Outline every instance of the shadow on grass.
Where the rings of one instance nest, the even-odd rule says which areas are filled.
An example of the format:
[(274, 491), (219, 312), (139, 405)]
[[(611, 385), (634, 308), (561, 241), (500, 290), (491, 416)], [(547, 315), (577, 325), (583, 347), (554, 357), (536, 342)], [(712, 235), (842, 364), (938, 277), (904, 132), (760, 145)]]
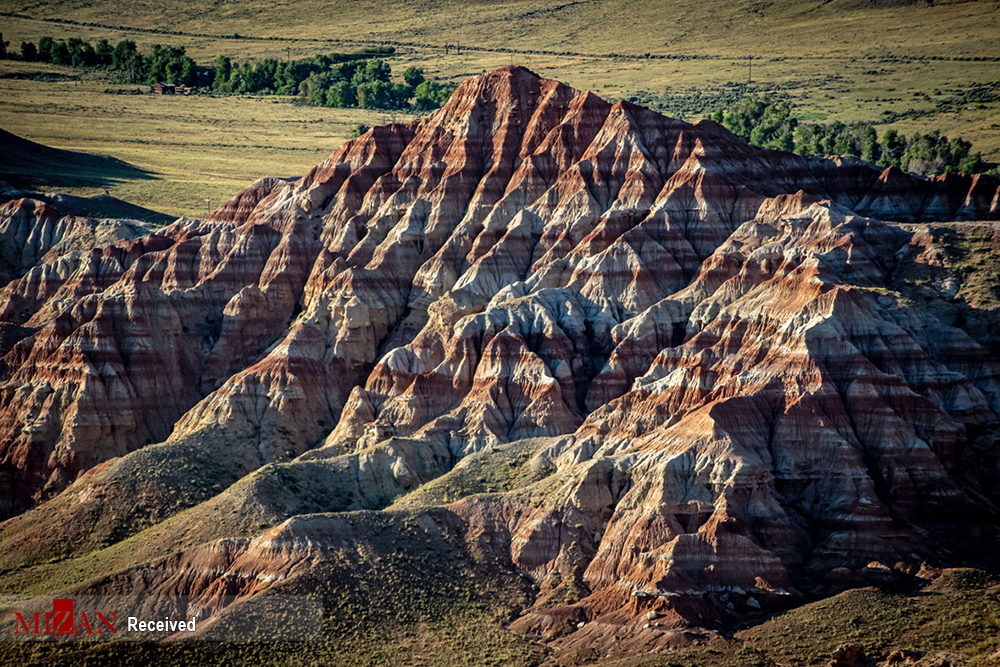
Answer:
[(160, 225), (165, 225), (174, 221), (176, 217), (164, 213), (127, 202), (109, 195), (100, 195), (89, 197), (82, 197), (63, 194), (45, 195), (43, 198), (53, 204), (61, 214), (104, 219), (123, 219), (144, 221)]
[(157, 178), (153, 173), (112, 157), (53, 148), (22, 138), (0, 129), (0, 177), (18, 187), (31, 189), (81, 187), (105, 188), (120, 182), (130, 180), (151, 180)]
[[(151, 180), (157, 178), (153, 173), (112, 157), (53, 148), (22, 138), (0, 129), (0, 182), (5, 182), (16, 188), (28, 190), (42, 190), (85, 187), (104, 188), (129, 180)], [(99, 218), (127, 219), (140, 220), (162, 225), (173, 221), (173, 217), (160, 212), (123, 201), (108, 194), (86, 197), (63, 194), (38, 195), (33, 196), (49, 201), (63, 214)]]

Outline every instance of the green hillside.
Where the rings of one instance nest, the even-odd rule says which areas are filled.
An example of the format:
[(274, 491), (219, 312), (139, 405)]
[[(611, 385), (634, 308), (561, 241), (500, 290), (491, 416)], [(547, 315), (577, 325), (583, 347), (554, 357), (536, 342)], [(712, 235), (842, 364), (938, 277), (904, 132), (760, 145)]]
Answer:
[(418, 0), (402, 3), (379, 0), (349, 0), (259, 3), (242, 0), (194, 5), (180, 0), (130, 2), (130, 11), (122, 14), (119, 3), (109, 1), (43, 0), (36, 2), (10, 2), (8, 11), (38, 18), (110, 23), (129, 27), (231, 35), (321, 39), (375, 39), (418, 42), (443, 46), (446, 41), (480, 47), (589, 53), (735, 55), (806, 55), (846, 56), (894, 53), (898, 55), (973, 56), (1000, 55), (995, 34), (1000, 25), (996, 2), (951, 2), (836, 0), (826, 2), (798, 0), (783, 2), (704, 0), (671, 0), (664, 2), (624, 0), (546, 2), (542, 0), (489, 0), (472, 4), (461, 0)]

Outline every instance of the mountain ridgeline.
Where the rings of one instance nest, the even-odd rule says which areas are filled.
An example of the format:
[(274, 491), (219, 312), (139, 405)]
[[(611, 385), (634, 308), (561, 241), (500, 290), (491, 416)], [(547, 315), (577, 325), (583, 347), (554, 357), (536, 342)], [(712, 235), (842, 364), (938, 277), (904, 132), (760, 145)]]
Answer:
[[(521, 641), (522, 656), (621, 656), (689, 643), (752, 614), (774, 611), (930, 562), (992, 565), (1000, 522), (1000, 349), (974, 324), (986, 315), (960, 297), (964, 274), (954, 272), (933, 222), (958, 221), (992, 231), (1000, 213), (1000, 178), (952, 173), (929, 179), (851, 159), (825, 159), (751, 147), (711, 120), (691, 125), (626, 102), (613, 104), (515, 66), (465, 80), (442, 108), (410, 123), (373, 127), (298, 180), (256, 181), (203, 221), (183, 219), (152, 233), (93, 249), (58, 243), (60, 212), (23, 196), (0, 207), (0, 234), (22, 251), (0, 296), (0, 500), (0, 565), (11, 591), (183, 595), (218, 614), (272, 591), (326, 590), (331, 633), (353, 627), (346, 600), (375, 576), (388, 609), (409, 594), (398, 623), (437, 603), (430, 590), (461, 591), (461, 607), (492, 618), (483, 643)], [(468, 592), (450, 578), (463, 572), (478, 584)]]

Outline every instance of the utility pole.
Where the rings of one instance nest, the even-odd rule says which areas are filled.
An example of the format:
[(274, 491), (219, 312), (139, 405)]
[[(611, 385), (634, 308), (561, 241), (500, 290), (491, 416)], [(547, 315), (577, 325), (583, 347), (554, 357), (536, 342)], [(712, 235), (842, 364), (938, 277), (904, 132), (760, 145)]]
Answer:
[(748, 59), (748, 84), (752, 84), (752, 62), (753, 56), (749, 54)]

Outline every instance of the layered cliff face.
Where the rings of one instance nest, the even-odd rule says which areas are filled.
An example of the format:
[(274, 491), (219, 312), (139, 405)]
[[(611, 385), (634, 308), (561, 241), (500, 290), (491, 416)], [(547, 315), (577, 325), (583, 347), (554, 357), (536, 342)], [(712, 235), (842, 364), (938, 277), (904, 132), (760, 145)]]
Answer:
[[(103, 529), (101, 541), (69, 548), (85, 551), (135, 532), (134, 513), (154, 523), (185, 506), (251, 508), (274, 531), (251, 541), (259, 525), (232, 528), (245, 542), (195, 543), (223, 533), (199, 529), (140, 575), (123, 564), (114, 586), (211, 597), (223, 580), (244, 582), (244, 597), (318, 566), (357, 536), (335, 518), (290, 519), (294, 514), (379, 507), (418, 494), (452, 502), (446, 515), (426, 509), (422, 520), (461, 534), (462, 550), (522, 572), (538, 587), (511, 627), (565, 652), (583, 647), (622, 653), (682, 642), (686, 628), (721, 626), (749, 610), (787, 606), (825, 587), (862, 582), (871, 562), (914, 564), (976, 542), (985, 556), (998, 543), (1000, 364), (990, 342), (919, 298), (899, 270), (932, 252), (924, 230), (891, 224), (1000, 218), (999, 179), (957, 175), (928, 179), (862, 164), (751, 148), (711, 121), (690, 125), (620, 101), (615, 105), (517, 68), (506, 68), (465, 81), (444, 108), (411, 124), (375, 127), (297, 181), (259, 180), (203, 222), (182, 220), (148, 235), (74, 253), (60, 253), (47, 212), (22, 199), (0, 208), (9, 282), (0, 292), (0, 318), (15, 335), (0, 364), (0, 513), (0, 554), (7, 568), (30, 567), (60, 541), (43, 533), (56, 523)], [(426, 490), (435, 478), (453, 479), (525, 442), (532, 443), (492, 494), (438, 497)], [(195, 452), (215, 460), (215, 484), (193, 480), (179, 498), (169, 496), (163, 468), (189, 469)], [(115, 519), (93, 499), (133, 506)], [(266, 484), (258, 467), (282, 473)]]
[(85, 215), (65, 214), (61, 205), (53, 202), (57, 197), (40, 196), (36, 198), (30, 194), (17, 191), (12, 199), (6, 192), (0, 192), (0, 200), (6, 199), (0, 208), (0, 281), (5, 285), (37, 265), (51, 263), (59, 257), (75, 251), (83, 251), (112, 244), (116, 241), (146, 235), (154, 226), (142, 221), (93, 218)]

